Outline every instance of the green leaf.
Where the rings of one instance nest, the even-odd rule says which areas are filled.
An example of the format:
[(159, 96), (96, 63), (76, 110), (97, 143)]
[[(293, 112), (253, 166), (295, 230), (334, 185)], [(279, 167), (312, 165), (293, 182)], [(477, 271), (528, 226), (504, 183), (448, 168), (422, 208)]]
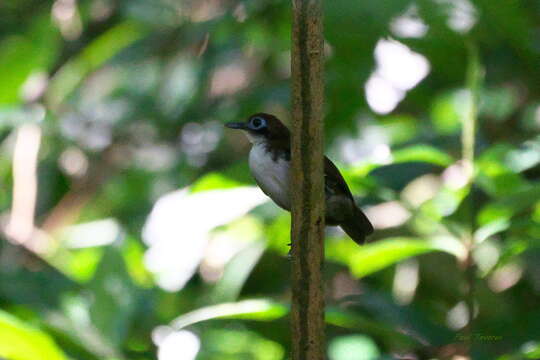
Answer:
[(61, 270), (75, 280), (82, 283), (87, 282), (93, 275), (103, 254), (103, 249), (96, 247), (90, 247), (70, 252), (69, 254), (63, 253), (64, 259)]
[(76, 57), (72, 60), (68, 62), (59, 70), (51, 81), (47, 95), (47, 102), (49, 106), (56, 107), (72, 92), (88, 73), (96, 69), (121, 51), (141, 38), (144, 34), (142, 27), (135, 22), (126, 21), (113, 27), (91, 43)]
[(247, 161), (240, 161), (233, 165), (228, 167), (222, 171), (209, 173), (199, 178), (192, 184), (191, 189), (192, 193), (211, 190), (221, 189), (225, 189), (254, 184), (252, 177), (251, 177)]
[(215, 286), (212, 292), (208, 297), (214, 303), (229, 301), (235, 301), (240, 293), (242, 287), (264, 252), (266, 246), (261, 242), (254, 242), (254, 243), (241, 250), (225, 267), (223, 275)]
[(284, 359), (284, 349), (278, 342), (270, 340), (261, 336), (261, 334), (251, 331), (233, 329), (229, 328), (223, 329), (206, 329), (201, 335), (204, 346), (201, 351), (197, 359), (214, 359), (233, 360), (241, 359), (264, 360), (279, 360)]
[[(342, 304), (347, 304), (347, 312), (352, 314), (351, 317), (354, 318), (359, 314), (369, 314), (369, 321), (380, 326), (382, 330), (387, 330), (386, 334), (381, 332), (375, 333), (370, 329), (365, 332), (382, 339), (387, 339), (390, 331), (391, 340), (386, 340), (398, 346), (395, 340), (403, 340), (403, 336), (410, 343), (420, 345), (431, 344), (433, 345), (450, 343), (453, 338), (454, 333), (438, 321), (432, 318), (432, 314), (421, 305), (407, 305), (409, 306), (398, 305), (393, 297), (386, 291), (375, 291), (365, 285), (361, 295), (353, 295), (347, 296), (341, 299)], [(400, 347), (411, 348), (410, 344)]]
[(468, 94), (464, 89), (459, 89), (444, 93), (435, 97), (432, 103), (431, 110), (431, 119), (437, 132), (443, 134), (451, 134), (458, 131), (461, 125), (461, 120), (466, 113), (469, 102), (470, 103)]
[(485, 225), (493, 221), (502, 221), (507, 220), (533, 206), (540, 200), (540, 185), (530, 187), (526, 190), (501, 198), (494, 202), (490, 203), (483, 208), (478, 216), (480, 225)]
[(104, 247), (104, 253), (93, 277), (87, 288), (93, 293), (93, 302), (90, 311), (90, 315), (92, 323), (99, 331), (101, 336), (112, 346), (118, 346), (125, 339), (134, 320), (134, 316), (138, 300), (141, 294), (134, 285), (126, 269), (124, 260), (118, 249), (112, 246)]
[[(290, 306), (269, 300), (245, 300), (234, 303), (227, 303), (201, 308), (183, 315), (175, 319), (170, 325), (176, 330), (180, 330), (186, 327), (206, 320), (227, 318), (232, 319), (242, 319), (266, 321), (272, 321), (288, 314), (290, 310)], [(399, 332), (393, 325), (366, 317), (355, 311), (344, 310), (338, 307), (327, 307), (325, 310), (325, 323), (353, 330), (360, 330), (378, 336), (389, 345), (398, 343), (402, 346), (413, 346), (418, 344), (417, 338)]]
[(429, 145), (422, 144), (416, 145), (397, 150), (392, 153), (394, 163), (415, 162), (424, 162), (446, 167), (453, 163), (454, 161), (452, 157), (446, 153), (436, 148)]
[(276, 251), (280, 254), (285, 256), (289, 252), (290, 248), (287, 243), (284, 239), (289, 239), (290, 235), (290, 231), (291, 221), (290, 215), (286, 213), (283, 213), (278, 216), (268, 225), (265, 233), (268, 243), (268, 247)]
[(379, 359), (380, 353), (376, 344), (371, 338), (363, 335), (348, 335), (335, 338), (330, 341), (328, 350), (330, 360), (374, 360)]
[(0, 68), (5, 69), (9, 69), (9, 71), (3, 71), (3, 75), (0, 78), (2, 85), (0, 89), (0, 104), (15, 103), (19, 100), (19, 89), (35, 66), (36, 65), (26, 61), (28, 54), (32, 52), (32, 47), (29, 41), (22, 37), (9, 37), (0, 43)]
[(333, 261), (341, 263), (347, 265), (350, 263), (352, 257), (359, 249), (357, 244), (347, 239), (345, 240), (332, 237), (327, 237), (325, 240), (325, 259), (329, 261)]
[(153, 285), (152, 275), (144, 264), (144, 259), (145, 249), (141, 243), (132, 237), (128, 236), (123, 245), (122, 255), (125, 261), (126, 269), (134, 283), (143, 288), (151, 288)]
[(360, 331), (364, 332), (382, 339), (392, 339), (391, 343), (388, 342), (389, 345), (399, 343), (400, 346), (409, 347), (418, 344), (416, 340), (398, 331), (391, 325), (387, 323), (375, 320), (370, 317), (369, 318), (356, 311), (346, 310), (339, 307), (327, 307), (325, 310), (325, 322), (328, 324), (348, 329)]
[(226, 303), (200, 308), (180, 316), (173, 321), (171, 326), (178, 330), (193, 324), (207, 320), (223, 318), (240, 319), (267, 321), (271, 321), (282, 317), (288, 312), (288, 308), (284, 305), (270, 300), (261, 299), (259, 300), (247, 300), (231, 303)]
[(94, 304), (95, 295), (88, 291), (80, 292), (82, 291), (75, 292), (63, 293), (62, 299), (60, 307), (61, 311), (54, 315), (47, 318), (48, 324), (54, 329), (55, 333), (62, 334), (63, 340), (67, 342), (70, 349), (77, 348), (76, 352), (92, 354), (88, 359), (121, 359), (120, 352), (112, 345), (107, 337), (103, 335), (99, 328), (95, 327), (93, 321), (90, 317), (90, 309)]
[(527, 157), (527, 155), (517, 153), (514, 147), (508, 144), (498, 144), (489, 148), (483, 152), (476, 162), (477, 166), (477, 173), (476, 180), (481, 189), (490, 195), (496, 197), (507, 196), (525, 190), (528, 184), (514, 168), (520, 166)]
[(498, 87), (486, 88), (481, 94), (482, 100), (479, 105), (479, 111), (482, 116), (488, 116), (498, 121), (503, 121), (511, 115), (518, 105), (518, 96), (515, 88), (507, 87)]
[(407, 115), (396, 115), (394, 116), (389, 116), (381, 118), (380, 122), (382, 126), (390, 136), (393, 145), (404, 143), (414, 138), (417, 134), (419, 130), (417, 123), (418, 121), (415, 117)]
[(410, 257), (442, 249), (433, 243), (428, 241), (410, 238), (391, 238), (374, 243), (366, 245), (360, 248), (350, 259), (349, 265), (354, 276), (359, 277), (365, 276), (380, 270)]
[(538, 359), (540, 356), (540, 342), (536, 341), (530, 341), (523, 346), (522, 351), (523, 355), (524, 355), (529, 359)]
[(12, 360), (33, 360), (37, 359), (58, 360), (63, 360), (67, 358), (49, 335), (23, 322), (10, 314), (0, 310), (0, 357)]
[(504, 219), (497, 219), (482, 226), (477, 229), (474, 234), (474, 238), (476, 243), (478, 244), (484, 241), (494, 235), (498, 233), (506, 230), (509, 228), (510, 224), (508, 220), (503, 218)]
[(4, 69), (0, 75), (0, 104), (16, 104), (20, 99), (20, 90), (22, 86), (32, 72), (41, 71), (45, 71), (55, 59), (58, 47), (58, 33), (56, 27), (51, 24), (50, 17), (34, 17), (29, 30), (26, 34), (7, 37), (0, 42), (0, 69)]
[(243, 185), (241, 182), (231, 179), (219, 173), (211, 173), (204, 176), (194, 183), (191, 188), (191, 192), (194, 193), (204, 191), (220, 189), (227, 189), (237, 187)]

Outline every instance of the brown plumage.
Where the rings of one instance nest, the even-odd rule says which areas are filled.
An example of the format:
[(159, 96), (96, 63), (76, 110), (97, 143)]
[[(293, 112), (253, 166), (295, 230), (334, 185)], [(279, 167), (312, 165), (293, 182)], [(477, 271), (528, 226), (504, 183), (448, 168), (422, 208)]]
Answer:
[[(249, 117), (247, 122), (225, 124), (230, 128), (244, 130), (248, 138), (253, 144), (249, 157), (250, 169), (260, 188), (279, 206), (290, 212), (290, 196), (289, 181), (290, 159), (290, 133), (287, 127), (275, 116), (263, 113), (258, 113)], [(327, 225), (334, 226), (338, 225), (358, 244), (364, 243), (366, 237), (374, 231), (370, 222), (363, 212), (356, 206), (354, 199), (345, 181), (337, 168), (329, 159), (325, 156), (324, 165), (326, 212), (325, 220)]]

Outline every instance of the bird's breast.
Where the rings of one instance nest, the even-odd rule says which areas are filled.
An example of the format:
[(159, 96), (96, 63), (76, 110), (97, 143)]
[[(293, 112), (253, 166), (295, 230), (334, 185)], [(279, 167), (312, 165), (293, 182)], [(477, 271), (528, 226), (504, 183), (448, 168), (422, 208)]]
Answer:
[(264, 144), (255, 144), (250, 151), (249, 160), (249, 164), (250, 170), (257, 183), (264, 193), (270, 197), (277, 205), (287, 210), (290, 210), (289, 172), (290, 168), (290, 163), (285, 156), (280, 156), (278, 152), (276, 156), (269, 152)]

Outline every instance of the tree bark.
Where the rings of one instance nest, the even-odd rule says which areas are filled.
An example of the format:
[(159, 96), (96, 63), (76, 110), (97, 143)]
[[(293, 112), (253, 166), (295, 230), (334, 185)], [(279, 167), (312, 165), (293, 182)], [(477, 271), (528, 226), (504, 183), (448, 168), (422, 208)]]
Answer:
[(292, 59), (292, 96), (293, 100), (292, 111), (293, 118), (292, 135), (292, 189), (297, 190), (292, 192), (292, 277), (293, 285), (291, 317), (292, 321), (292, 360), (321, 360), (325, 358), (324, 319), (324, 294), (322, 278), (322, 268), (324, 257), (324, 210), (323, 135), (323, 47), (321, 0), (293, 0)]

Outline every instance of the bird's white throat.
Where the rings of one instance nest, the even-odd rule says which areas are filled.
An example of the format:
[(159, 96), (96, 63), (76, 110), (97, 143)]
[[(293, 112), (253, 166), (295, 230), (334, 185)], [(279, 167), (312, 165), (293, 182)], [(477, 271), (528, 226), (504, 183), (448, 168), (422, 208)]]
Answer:
[(290, 162), (282, 157), (273, 157), (271, 152), (268, 151), (265, 143), (261, 141), (256, 141), (253, 145), (249, 155), (249, 165), (251, 172), (257, 183), (264, 193), (270, 197), (276, 204), (285, 209), (290, 210), (289, 172), (290, 166)]
[(250, 142), (255, 145), (258, 144), (263, 144), (266, 140), (262, 135), (258, 135), (250, 133), (249, 131), (245, 131), (244, 133)]

